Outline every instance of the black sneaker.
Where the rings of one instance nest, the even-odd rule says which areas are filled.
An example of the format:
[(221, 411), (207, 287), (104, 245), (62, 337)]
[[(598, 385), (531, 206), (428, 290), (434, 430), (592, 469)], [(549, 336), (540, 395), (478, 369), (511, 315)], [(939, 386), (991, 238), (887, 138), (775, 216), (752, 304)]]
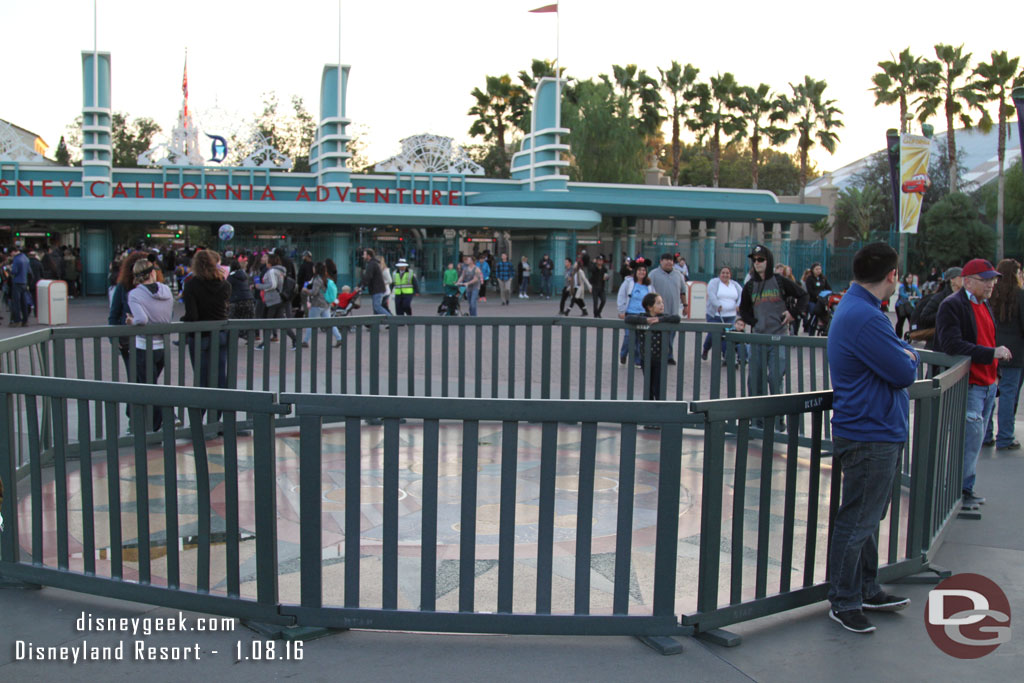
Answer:
[(965, 502), (965, 503), (969, 501), (976, 504), (981, 505), (986, 504), (986, 499), (972, 492), (963, 492), (962, 496)]
[(903, 609), (910, 604), (910, 599), (905, 597), (895, 596), (882, 591), (871, 598), (867, 598), (862, 601), (862, 606), (864, 610), (873, 611), (898, 611)]
[(848, 630), (857, 633), (871, 633), (877, 629), (864, 615), (861, 609), (848, 610), (839, 612), (833, 609), (829, 609), (829, 618), (838, 623)]
[(675, 359), (674, 358), (670, 358), (667, 360), (667, 364), (673, 366), (677, 365), (677, 363)]
[(980, 509), (980, 503), (972, 496), (966, 494), (962, 496), (962, 510), (966, 510), (971, 511)]

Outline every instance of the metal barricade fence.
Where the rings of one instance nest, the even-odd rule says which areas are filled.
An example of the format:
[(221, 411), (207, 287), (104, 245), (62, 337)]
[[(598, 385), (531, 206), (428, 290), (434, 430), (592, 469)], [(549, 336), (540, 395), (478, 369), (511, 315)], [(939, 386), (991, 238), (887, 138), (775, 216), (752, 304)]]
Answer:
[[(424, 320), (275, 321), (264, 329), (314, 329), (309, 349), (255, 348), (255, 331), (232, 322), (151, 326), (148, 331), (164, 340), (166, 366), (159, 385), (118, 383), (120, 354), (111, 328), (45, 330), (0, 343), (0, 474), (9, 484), (2, 511), (9, 527), (0, 540), (0, 575), (13, 579), (267, 622), (434, 630), (665, 635), (700, 632), (823, 599), (826, 541), (819, 533), (838, 505), (838, 464), (829, 461), (826, 340), (725, 333), (722, 325), (653, 326), (643, 331), (643, 344), (627, 343), (625, 376), (618, 359), (625, 327), (617, 321)], [(925, 352), (933, 376), (912, 386), (912, 433), (882, 535), (887, 579), (926, 569), (960, 503), (959, 490), (968, 361)], [(790, 348), (784, 386), (813, 389), (803, 394), (746, 397), (746, 343)], [(207, 332), (211, 359), (227, 346), (227, 389), (175, 386), (200, 381), (186, 357), (189, 336)], [(687, 516), (683, 471), (700, 470), (700, 506)], [(156, 350), (152, 334), (143, 349), (128, 348), (128, 380), (141, 353), (151, 369)], [(316, 341), (335, 324), (343, 336), (341, 351)], [(657, 371), (665, 401), (635, 403), (647, 394)], [(699, 565), (684, 564), (699, 520)], [(284, 566), (297, 564), (300, 582), (283, 584)], [(280, 532), (298, 549), (278, 559)], [(711, 333), (710, 366), (700, 359), (704, 335)], [(223, 583), (211, 582), (211, 567), (223, 568)], [(743, 542), (748, 528), (757, 529), (755, 547)], [(179, 483), (183, 471), (194, 484), (194, 495)], [(498, 500), (491, 508), (479, 505), (483, 492)], [(661, 335), (662, 355), (655, 358), (653, 335)], [(217, 385), (215, 362), (204, 379)], [(745, 489), (757, 472), (757, 494)], [(667, 364), (670, 345), (679, 364)], [(409, 462), (412, 446), (423, 460)]]

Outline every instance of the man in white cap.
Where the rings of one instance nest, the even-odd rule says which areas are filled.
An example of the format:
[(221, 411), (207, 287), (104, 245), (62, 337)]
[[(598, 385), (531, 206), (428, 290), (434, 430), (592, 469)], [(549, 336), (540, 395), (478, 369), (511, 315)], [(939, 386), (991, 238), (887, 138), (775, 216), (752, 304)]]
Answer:
[(396, 264), (397, 273), (393, 277), (393, 293), (395, 297), (396, 315), (412, 315), (412, 301), (417, 291), (417, 284), (415, 276), (410, 270), (408, 262), (402, 257)]

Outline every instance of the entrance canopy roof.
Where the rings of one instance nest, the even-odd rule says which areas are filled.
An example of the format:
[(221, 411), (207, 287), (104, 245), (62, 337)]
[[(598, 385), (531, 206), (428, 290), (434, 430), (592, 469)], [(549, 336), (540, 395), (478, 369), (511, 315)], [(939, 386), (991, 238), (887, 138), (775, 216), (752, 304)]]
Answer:
[(608, 216), (623, 216), (704, 220), (768, 222), (814, 222), (828, 215), (827, 207), (781, 203), (773, 193), (767, 191), (603, 184), (591, 183), (568, 183), (568, 191), (561, 192), (541, 191), (490, 191), (466, 196), (467, 206), (527, 206), (572, 209), (586, 208)]
[(601, 215), (580, 205), (573, 208), (548, 207), (450, 206), (381, 204), (233, 201), (226, 200), (138, 199), (51, 198), (41, 202), (38, 198), (8, 197), (0, 205), (0, 215), (9, 220), (27, 219), (65, 221), (119, 221), (184, 223), (191, 222), (237, 222), (278, 224), (383, 225), (461, 228), (487, 227), (506, 229), (535, 229), (586, 230), (600, 223)]

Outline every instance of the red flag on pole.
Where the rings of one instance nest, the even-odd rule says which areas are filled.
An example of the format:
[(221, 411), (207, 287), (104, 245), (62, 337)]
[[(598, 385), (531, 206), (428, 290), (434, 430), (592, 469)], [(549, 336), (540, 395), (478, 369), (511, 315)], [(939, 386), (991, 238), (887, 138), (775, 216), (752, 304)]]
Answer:
[(558, 13), (558, 3), (556, 3), (540, 7), (529, 11), (531, 13)]
[(188, 114), (188, 108), (187, 104), (188, 94), (187, 69), (187, 55), (186, 53), (185, 63), (183, 72), (183, 76), (182, 89), (184, 100), (184, 114), (187, 118)]

